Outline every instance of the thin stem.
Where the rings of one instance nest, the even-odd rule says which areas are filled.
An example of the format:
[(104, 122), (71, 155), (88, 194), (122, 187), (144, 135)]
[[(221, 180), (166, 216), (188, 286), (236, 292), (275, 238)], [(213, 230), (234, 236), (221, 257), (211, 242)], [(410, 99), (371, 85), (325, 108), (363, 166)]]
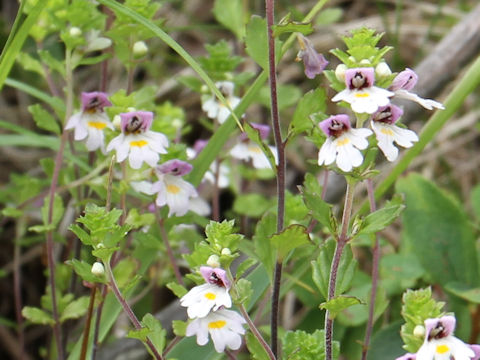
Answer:
[[(340, 261), (344, 248), (348, 241), (347, 233), (352, 210), (354, 190), (354, 183), (350, 180), (347, 179), (347, 185), (344, 208), (342, 218), (341, 232), (337, 239), (335, 251), (331, 266), (327, 301), (329, 301), (335, 297), (337, 274)], [(329, 311), (327, 309), (325, 316), (325, 360), (332, 360), (333, 321), (330, 317)]]
[(19, 346), (19, 359), (22, 360), (25, 358), (25, 338), (23, 322), (22, 309), (23, 305), (22, 305), (21, 280), (21, 266), (20, 262), (21, 254), (20, 240), (21, 236), (20, 232), (23, 226), (23, 217), (17, 224), (16, 235), (14, 241), (14, 251), (13, 268), (14, 292), (15, 310), (17, 322), (17, 330)]
[(101, 297), (101, 301), (97, 308), (97, 312), (95, 322), (94, 330), (94, 334), (91, 360), (95, 360), (99, 342), (100, 327), (102, 314), (106, 296), (108, 291), (108, 288), (105, 284), (102, 289)]
[[(284, 225), (285, 201), (285, 174), (286, 170), (285, 153), (285, 144), (282, 139), (278, 106), (276, 65), (275, 52), (275, 41), (273, 33), (275, 0), (266, 0), (266, 13), (267, 21), (269, 72), (269, 80), (271, 100), (271, 114), (273, 131), (278, 158), (277, 175), (277, 232), (282, 232)], [(276, 358), (278, 351), (278, 332), (279, 304), (282, 268), (282, 262), (278, 260), (275, 267), (272, 297), (271, 328), (271, 347)]]
[[(131, 308), (127, 302), (122, 295), (116, 283), (109, 261), (106, 261), (105, 268), (106, 272), (109, 282), (109, 284), (112, 289), (115, 296), (120, 304), (124, 310), (126, 314), (136, 329), (138, 330), (142, 329), (142, 326)], [(159, 360), (163, 360), (162, 356), (157, 350), (149, 338), (147, 336), (146, 340), (146, 344), (152, 353), (155, 359)]]
[(274, 360), (276, 359), (276, 357), (272, 350), (262, 336), (249, 316), (248, 313), (243, 305), (244, 304), (240, 304), (238, 305), (237, 305), (241, 313), (247, 322), (248, 325), (253, 334), (257, 339), (266, 352), (269, 357), (269, 359)]
[(96, 284), (93, 284), (90, 295), (89, 304), (87, 312), (87, 316), (84, 329), (82, 343), (80, 358), (80, 360), (85, 360), (87, 354), (88, 342), (90, 331), (94, 305), (97, 286)]
[[(377, 234), (375, 234), (375, 243), (373, 251), (372, 278), (372, 287), (371, 291), (369, 308), (369, 312), (364, 341), (362, 352), (362, 360), (366, 360), (372, 331), (374, 318), (375, 302), (378, 284), (379, 266), (380, 254), (380, 250), (379, 239)], [(376, 206), (373, 186), (373, 182), (371, 179), (367, 179), (367, 192), (370, 205), (370, 211), (372, 212), (376, 211)]]
[(167, 255), (174, 271), (175, 276), (177, 281), (180, 285), (185, 286), (181, 273), (172, 249), (170, 245), (167, 232), (165, 228), (164, 221), (164, 219), (160, 218), (157, 207), (155, 212), (160, 229), (162, 239), (166, 248)]

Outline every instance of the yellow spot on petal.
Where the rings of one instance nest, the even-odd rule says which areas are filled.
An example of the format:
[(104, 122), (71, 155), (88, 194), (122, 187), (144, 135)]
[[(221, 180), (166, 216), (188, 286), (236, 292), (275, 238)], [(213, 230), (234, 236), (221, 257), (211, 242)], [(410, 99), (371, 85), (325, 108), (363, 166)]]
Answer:
[(248, 150), (251, 152), (260, 154), (258, 153), (262, 153), (262, 149), (261, 151), (260, 147), (256, 146), (252, 146), (248, 147)]
[(381, 128), (380, 132), (385, 135), (392, 136), (394, 135), (393, 131), (390, 129), (385, 128)]
[(222, 320), (217, 321), (211, 322), (208, 324), (208, 328), (211, 329), (219, 329), (223, 328), (226, 324), (226, 321)]
[(89, 121), (88, 124), (89, 127), (91, 127), (95, 128), (99, 130), (102, 130), (108, 125), (102, 122), (97, 122)]
[(365, 93), (356, 93), (354, 96), (358, 98), (366, 98), (370, 96), (370, 94), (368, 93), (363, 92)]
[(136, 141), (131, 141), (130, 144), (131, 147), (142, 147), (148, 144), (148, 142), (144, 140), (140, 140)]
[(180, 192), (181, 188), (175, 185), (169, 184), (171, 185), (167, 185), (167, 192), (173, 194), (178, 194)]
[(204, 295), (208, 300), (215, 300), (216, 296), (214, 293), (209, 292)]
[(350, 144), (350, 139), (348, 138), (344, 138), (338, 141), (337, 142), (337, 146), (343, 146), (348, 144), (349, 142)]
[(442, 354), (446, 353), (450, 350), (448, 346), (443, 344), (444, 345), (437, 345), (436, 350), (436, 351), (438, 354)]

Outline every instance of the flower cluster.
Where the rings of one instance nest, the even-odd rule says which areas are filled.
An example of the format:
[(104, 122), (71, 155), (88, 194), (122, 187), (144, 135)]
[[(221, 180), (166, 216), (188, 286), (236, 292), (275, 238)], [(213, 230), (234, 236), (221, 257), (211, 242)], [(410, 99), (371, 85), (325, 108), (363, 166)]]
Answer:
[(415, 354), (409, 353), (397, 358), (396, 360), (448, 360), (452, 359), (459, 360), (478, 360), (480, 357), (480, 345), (470, 345), (465, 343), (453, 335), (456, 323), (455, 316), (444, 316), (440, 318), (430, 319), (426, 319), (424, 323), (425, 327), (425, 336), (423, 344)]
[[(387, 64), (382, 62), (378, 64), (376, 69), (369, 67), (347, 68), (342, 64), (338, 66), (335, 73), (338, 79), (342, 79), (345, 84), (345, 89), (336, 94), (331, 100), (335, 102), (343, 101), (349, 104), (352, 110), (359, 119), (370, 118), (370, 125), (376, 137), (378, 147), (389, 161), (395, 161), (398, 156), (398, 149), (394, 144), (406, 148), (412, 147), (414, 142), (418, 141), (418, 137), (413, 131), (395, 125), (404, 112), (401, 108), (391, 103), (391, 99), (400, 98), (412, 100), (430, 110), (434, 108), (443, 109), (442, 104), (429, 99), (424, 99), (409, 91), (415, 86), (418, 76), (410, 69), (406, 69), (397, 75), (388, 89), (375, 86), (375, 74), (391, 73)], [(360, 150), (366, 149), (369, 144), (367, 139), (372, 133), (371, 129), (359, 128), (353, 128), (348, 115), (340, 114), (328, 118), (319, 123), (320, 128), (327, 137), (319, 152), (318, 159), (318, 165), (329, 165), (335, 162), (339, 169), (345, 172), (349, 172), (363, 163), (363, 156)], [(361, 126), (363, 121), (358, 121), (356, 126)]]
[(246, 321), (236, 311), (225, 310), (233, 305), (229, 292), (231, 284), (227, 277), (226, 271), (220, 268), (214, 268), (207, 266), (201, 266), (200, 272), (206, 283), (193, 288), (185, 295), (180, 300), (181, 305), (187, 308), (188, 317), (193, 320), (188, 326), (186, 332), (186, 336), (191, 336), (196, 335), (198, 345), (203, 346), (208, 342), (208, 334), (210, 334), (216, 351), (220, 353), (224, 351), (226, 347), (233, 350), (239, 349), (242, 341), (240, 335), (246, 334), (243, 325)]

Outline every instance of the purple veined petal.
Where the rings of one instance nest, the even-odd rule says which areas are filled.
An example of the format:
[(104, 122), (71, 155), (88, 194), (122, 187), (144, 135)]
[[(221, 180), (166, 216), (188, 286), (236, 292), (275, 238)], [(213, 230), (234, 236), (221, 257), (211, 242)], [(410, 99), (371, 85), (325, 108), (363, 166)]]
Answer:
[(408, 68), (406, 68), (406, 69), (398, 74), (394, 79), (392, 83), (389, 88), (390, 90), (394, 91), (402, 89), (405, 90), (412, 90), (416, 84), (418, 80), (418, 75), (412, 70)]
[(108, 99), (107, 93), (95, 91), (97, 92), (82, 92), (81, 96), (82, 110), (84, 112), (93, 112), (102, 111), (106, 107), (112, 106), (112, 103)]
[(201, 268), (200, 266), (200, 271), (205, 281), (211, 284), (215, 284), (219, 286), (224, 287), (228, 289), (230, 288), (230, 282), (228, 279), (226, 271), (220, 268), (214, 268), (206, 266), (202, 266)]
[(345, 83), (348, 89), (353, 90), (355, 89), (360, 90), (366, 88), (373, 87), (375, 80), (374, 72), (374, 68), (370, 67), (364, 67), (362, 68), (355, 68), (347, 69), (345, 73)]
[(341, 135), (344, 131), (348, 131), (351, 127), (351, 122), (350, 124), (349, 116), (345, 114), (339, 114), (330, 117), (320, 122), (319, 126), (324, 133), (328, 136), (333, 136), (337, 137)]
[(168, 174), (176, 176), (182, 176), (187, 174), (190, 173), (193, 168), (193, 166), (189, 163), (181, 160), (175, 159), (166, 162), (158, 166), (157, 167), (156, 169), (159, 173), (164, 174)]
[(121, 122), (121, 126), (122, 132), (129, 134), (132, 133), (132, 134), (140, 132), (144, 132), (150, 129), (153, 121), (153, 113), (148, 111), (134, 111), (132, 112), (124, 113), (120, 113)]

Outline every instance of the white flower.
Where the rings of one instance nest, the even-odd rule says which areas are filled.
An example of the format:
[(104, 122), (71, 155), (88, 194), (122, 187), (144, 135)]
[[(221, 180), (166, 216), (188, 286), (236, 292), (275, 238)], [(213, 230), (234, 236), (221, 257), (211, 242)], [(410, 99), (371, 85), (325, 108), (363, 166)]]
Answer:
[(226, 271), (220, 268), (214, 268), (207, 266), (200, 267), (200, 271), (206, 282), (206, 283), (193, 288), (179, 300), (182, 306), (187, 307), (188, 318), (205, 317), (211, 310), (216, 311), (223, 306), (229, 308), (233, 305), (228, 291), (230, 287), (230, 283), (226, 275)]
[(112, 105), (108, 99), (106, 93), (100, 92), (83, 92), (81, 96), (82, 106), (82, 111), (70, 117), (65, 127), (66, 130), (74, 129), (74, 139), (78, 141), (82, 140), (86, 140), (85, 143), (88, 150), (93, 151), (100, 149), (104, 152), (104, 135), (103, 130), (107, 127), (113, 130), (113, 126), (108, 117), (104, 111), (104, 108)]
[(156, 168), (156, 173), (159, 180), (152, 185), (151, 191), (157, 194), (156, 202), (157, 206), (161, 207), (165, 205), (169, 205), (169, 212), (168, 216), (174, 215), (181, 216), (185, 215), (190, 209), (190, 198), (199, 196), (193, 185), (182, 179), (181, 176), (186, 174), (191, 171), (192, 167), (190, 164), (179, 160), (170, 160)]
[(457, 338), (453, 336), (456, 319), (452, 316), (444, 316), (438, 319), (429, 319), (425, 320), (425, 326), (426, 330), (425, 339), (423, 344), (418, 351), (416, 355), (416, 360), (449, 360), (453, 358), (456, 360), (470, 360), (475, 357), (475, 352), (466, 344)]
[(225, 351), (226, 346), (227, 347), (232, 350), (236, 350), (240, 348), (242, 340), (240, 335), (244, 335), (245, 333), (243, 326), (246, 322), (241, 315), (234, 311), (222, 309), (215, 312), (211, 312), (206, 317), (194, 319), (187, 327), (186, 336), (197, 335), (197, 344), (202, 346), (208, 343), (208, 333), (211, 337), (216, 351), (220, 353)]
[(362, 150), (368, 147), (367, 137), (373, 133), (368, 129), (353, 129), (351, 127), (348, 115), (343, 114), (339, 114), (322, 121), (319, 125), (323, 132), (327, 135), (327, 139), (320, 149), (318, 157), (318, 164), (331, 165), (335, 160), (337, 165), (342, 171), (347, 172), (351, 171), (353, 167), (357, 167), (361, 165), (363, 161), (363, 156), (359, 149)]
[(96, 276), (100, 276), (104, 275), (105, 271), (103, 264), (100, 262), (94, 262), (91, 269), (91, 273)]
[[(235, 145), (230, 151), (230, 155), (235, 158), (240, 160), (247, 161), (252, 161), (253, 166), (257, 169), (270, 169), (271, 165), (267, 157), (264, 153), (262, 149), (259, 145), (247, 138), (246, 134), (240, 134), (240, 142)], [(262, 140), (266, 140), (270, 131), (270, 127), (267, 125), (252, 123), (250, 125), (258, 131)], [(276, 148), (272, 146), (268, 146), (273, 154), (276, 163), (278, 162), (277, 157), (277, 152)]]
[(374, 114), (372, 116), (371, 126), (377, 138), (378, 146), (384, 154), (388, 161), (395, 161), (398, 156), (398, 148), (394, 146), (394, 142), (403, 147), (408, 148), (414, 145), (412, 143), (418, 141), (418, 137), (415, 132), (394, 125), (396, 121), (400, 118), (403, 113), (402, 109), (394, 105), (389, 105), (384, 107), (380, 107), (378, 111)]
[[(205, 100), (202, 105), (202, 110), (206, 112), (208, 117), (212, 119), (216, 119), (220, 124), (224, 123), (230, 114), (230, 110), (213, 95)], [(240, 98), (234, 96), (234, 83), (227, 81), (222, 81), (215, 84), (225, 98), (228, 104), (232, 110), (240, 103)]]
[(374, 86), (374, 69), (370, 67), (360, 68), (347, 69), (345, 72), (345, 78), (346, 88), (332, 98), (332, 102), (344, 101), (350, 104), (353, 111), (357, 113), (365, 113), (372, 114), (377, 111), (378, 107), (385, 106), (389, 103), (389, 97), (393, 97), (394, 93), (382, 88)]
[(136, 169), (140, 169), (144, 161), (153, 168), (159, 162), (159, 154), (163, 154), (167, 153), (166, 148), (168, 145), (168, 138), (163, 134), (149, 130), (153, 120), (153, 113), (142, 111), (133, 111), (135, 112), (124, 113), (120, 114), (121, 120), (121, 125), (122, 133), (118, 136), (111, 140), (107, 147), (108, 152), (115, 149), (117, 154), (117, 162), (122, 162), (128, 157), (131, 168)]
[(394, 91), (395, 97), (410, 100), (416, 102), (426, 109), (431, 110), (435, 108), (444, 109), (444, 106), (440, 103), (436, 101), (429, 99), (424, 99), (414, 93), (409, 92), (416, 84), (418, 80), (417, 74), (411, 69), (407, 68), (396, 76), (388, 90)]

